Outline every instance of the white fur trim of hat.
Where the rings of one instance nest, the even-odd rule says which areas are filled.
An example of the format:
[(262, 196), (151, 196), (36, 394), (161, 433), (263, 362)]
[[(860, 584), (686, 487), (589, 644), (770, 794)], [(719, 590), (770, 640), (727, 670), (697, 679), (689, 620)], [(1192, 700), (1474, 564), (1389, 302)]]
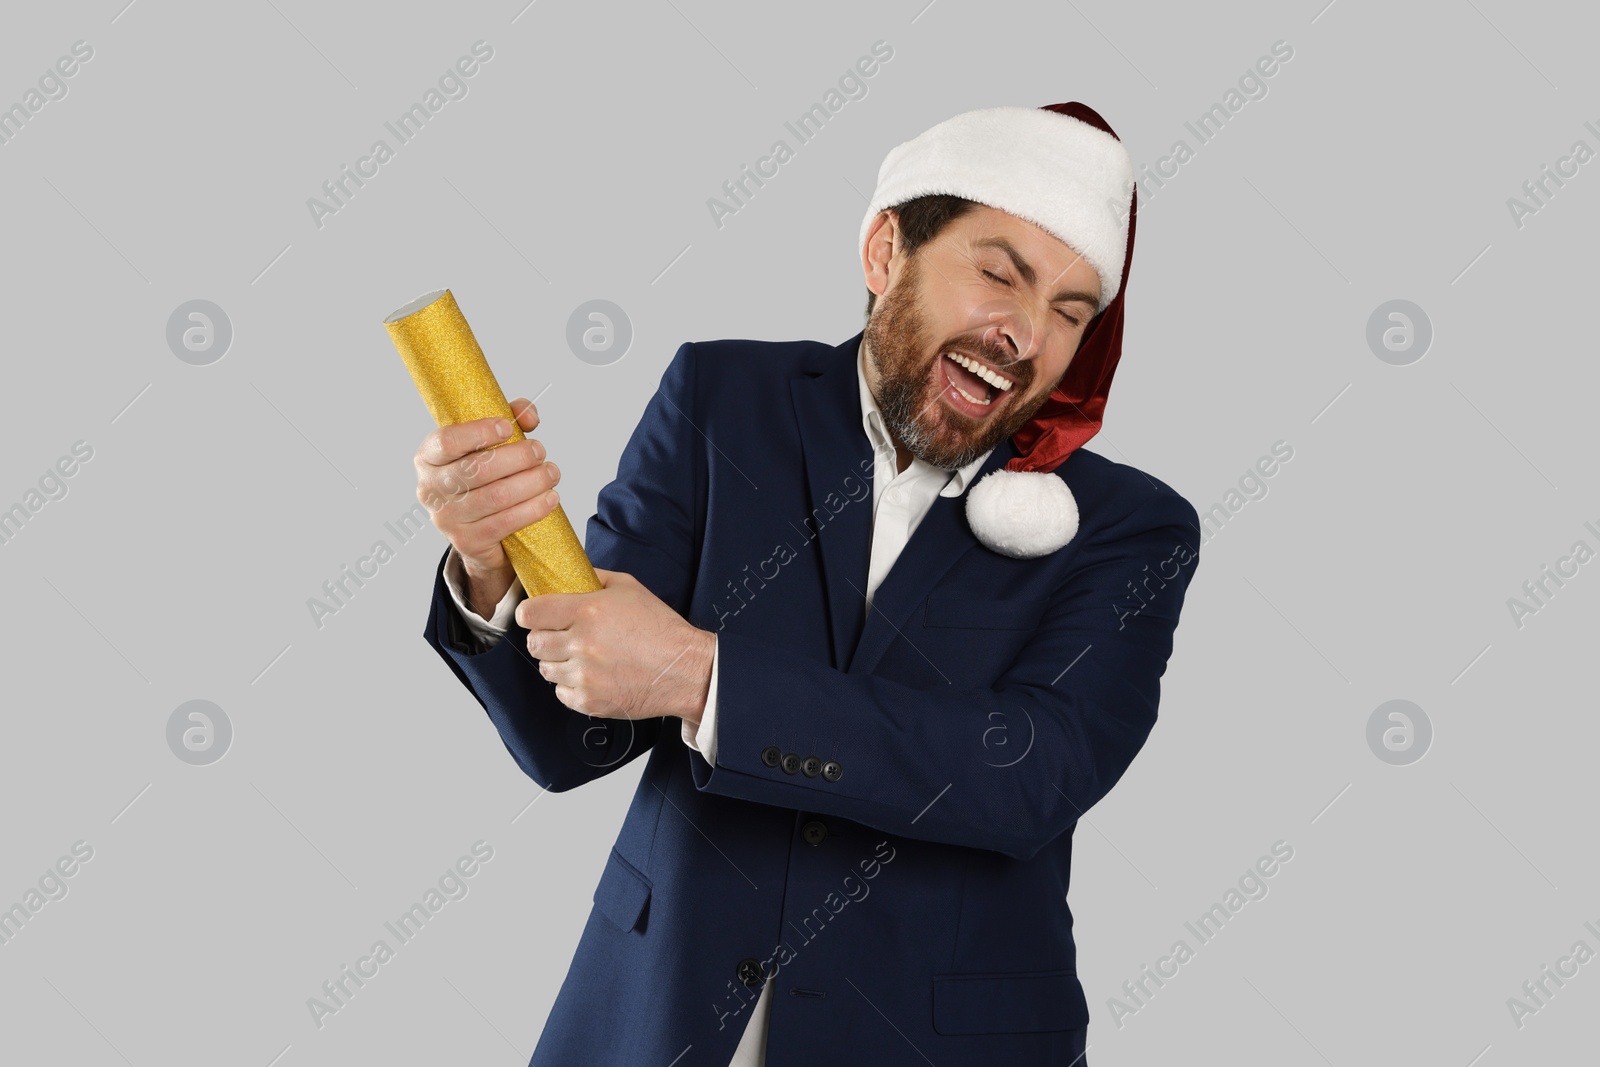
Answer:
[(985, 204), (1036, 224), (1074, 249), (1096, 270), (1102, 286), (1098, 310), (1103, 310), (1119, 292), (1128, 236), (1128, 209), (1134, 185), (1131, 157), (1117, 138), (1079, 119), (1042, 108), (1001, 106), (964, 112), (943, 121), (890, 150), (880, 167), (876, 188), (861, 226), (857, 252), (864, 250), (871, 223), (880, 211), (928, 194), (950, 194)]

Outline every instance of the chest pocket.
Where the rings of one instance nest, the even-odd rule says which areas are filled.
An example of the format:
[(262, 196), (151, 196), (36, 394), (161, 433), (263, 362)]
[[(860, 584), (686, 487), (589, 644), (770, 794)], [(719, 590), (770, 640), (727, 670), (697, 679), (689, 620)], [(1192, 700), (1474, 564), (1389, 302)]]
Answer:
[(969, 595), (934, 592), (928, 597), (924, 607), (923, 622), (926, 627), (1019, 630), (1035, 630), (1049, 603), (1049, 596), (1038, 596), (1000, 599), (975, 597)]

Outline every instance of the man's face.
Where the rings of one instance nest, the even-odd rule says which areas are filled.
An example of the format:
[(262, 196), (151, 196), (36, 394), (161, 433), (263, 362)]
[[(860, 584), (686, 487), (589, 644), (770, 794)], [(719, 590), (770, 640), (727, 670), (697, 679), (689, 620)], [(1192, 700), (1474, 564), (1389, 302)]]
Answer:
[[(876, 220), (865, 250), (866, 282), (877, 298), (864, 335), (869, 357), (869, 383), (892, 435), (911, 454), (938, 468), (951, 469), (966, 465), (1019, 430), (1047, 398), (1072, 359), (1096, 307), (1100, 288), (1097, 272), (1071, 248), (1036, 225), (984, 204), (958, 218), (908, 258), (892, 212)], [(976, 374), (950, 355), (983, 365)]]

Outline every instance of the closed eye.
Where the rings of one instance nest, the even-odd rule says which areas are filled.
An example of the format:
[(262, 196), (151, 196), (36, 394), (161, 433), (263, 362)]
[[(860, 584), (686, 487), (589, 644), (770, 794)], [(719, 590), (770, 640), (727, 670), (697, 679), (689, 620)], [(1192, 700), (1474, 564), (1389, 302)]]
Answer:
[[(1073, 326), (1080, 325), (1079, 319), (1058, 308), (1054, 310), (1061, 315), (1064, 320)], [(987, 277), (1006, 285), (1010, 284), (1008, 280), (993, 273), (985, 269), (981, 272)]]

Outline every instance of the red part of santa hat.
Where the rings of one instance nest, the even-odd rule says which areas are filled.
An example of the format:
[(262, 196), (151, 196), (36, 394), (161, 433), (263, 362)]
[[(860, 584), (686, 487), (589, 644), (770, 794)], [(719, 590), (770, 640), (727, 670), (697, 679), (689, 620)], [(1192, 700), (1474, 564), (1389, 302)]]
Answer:
[[(1123, 331), (1124, 299), (1134, 246), (1137, 196), (1129, 163), (1126, 199), (1126, 236), (1117, 291), (1108, 304), (1092, 319), (1071, 362), (1058, 383), (1030, 421), (1011, 437), (1019, 455), (1006, 463), (1007, 470), (1050, 472), (1099, 431), (1114, 372), (1120, 360)], [(1097, 112), (1080, 102), (1054, 104), (1042, 109), (1065, 115), (1103, 131), (1120, 144), (1120, 138)], [(1073, 243), (1071, 236), (1058, 235), (1069, 244)]]

